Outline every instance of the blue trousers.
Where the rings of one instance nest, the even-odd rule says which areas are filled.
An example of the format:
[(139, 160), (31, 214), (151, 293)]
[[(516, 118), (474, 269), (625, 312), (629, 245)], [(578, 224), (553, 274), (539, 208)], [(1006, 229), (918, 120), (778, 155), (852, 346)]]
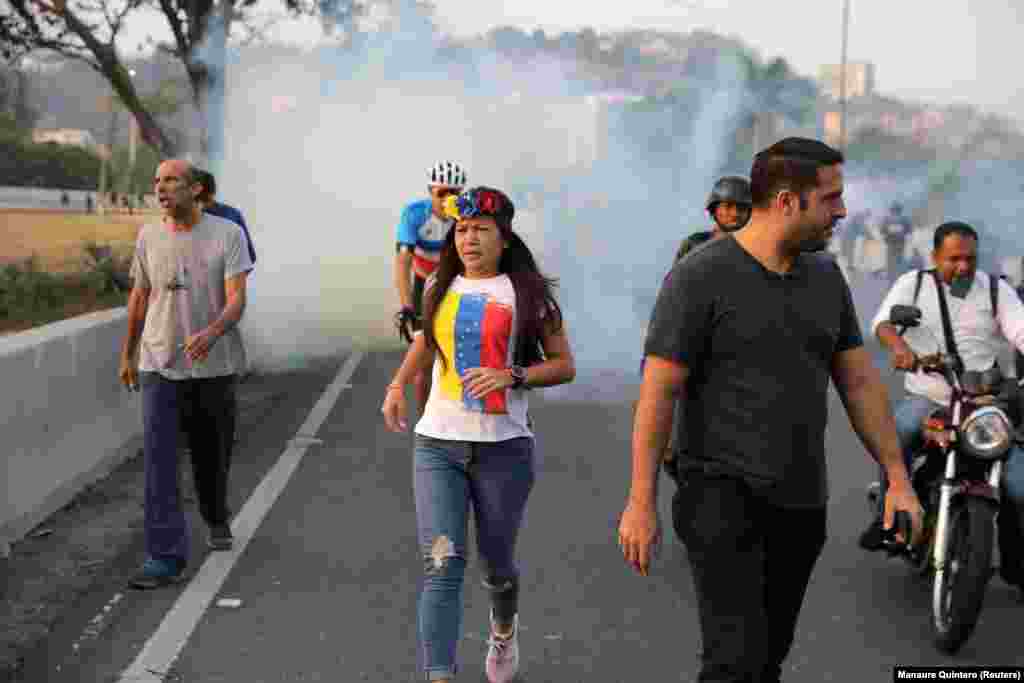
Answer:
[(144, 438), (145, 480), (144, 515), (146, 553), (149, 557), (178, 561), (184, 565), (189, 560), (189, 532), (179, 489), (179, 456), (182, 432), (185, 434), (191, 454), (194, 482), (202, 518), (210, 526), (228, 523), (230, 515), (227, 505), (227, 483), (235, 433), (236, 407), (236, 379), (234, 375), (206, 379), (170, 380), (154, 372), (141, 372), (139, 376), (142, 398)]

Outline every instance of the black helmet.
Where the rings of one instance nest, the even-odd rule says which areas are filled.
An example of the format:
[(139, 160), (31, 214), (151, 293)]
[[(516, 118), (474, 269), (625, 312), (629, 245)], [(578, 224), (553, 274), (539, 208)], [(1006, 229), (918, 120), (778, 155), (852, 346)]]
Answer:
[(724, 201), (747, 207), (752, 207), (752, 199), (749, 181), (742, 177), (736, 176), (726, 176), (719, 179), (715, 184), (706, 203), (706, 210), (713, 211), (716, 204)]
[[(719, 229), (725, 232), (733, 232), (742, 228), (748, 223), (752, 212), (752, 200), (750, 184), (745, 178), (734, 176), (727, 176), (719, 179), (714, 186), (706, 203), (706, 209), (711, 215)], [(716, 206), (722, 202), (729, 202), (735, 204), (739, 209), (736, 222), (729, 224), (724, 224), (720, 222), (716, 213)]]

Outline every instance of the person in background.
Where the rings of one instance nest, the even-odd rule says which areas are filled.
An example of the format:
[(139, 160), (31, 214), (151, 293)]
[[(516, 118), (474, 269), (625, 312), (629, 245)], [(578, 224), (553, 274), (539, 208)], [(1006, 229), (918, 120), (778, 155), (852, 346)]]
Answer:
[(906, 243), (904, 258), (908, 268), (915, 270), (920, 269), (929, 269), (933, 267), (932, 260), (932, 247), (933, 231), (922, 225), (912, 229)]
[(870, 210), (864, 210), (853, 214), (844, 224), (842, 239), (842, 254), (852, 274), (858, 272), (856, 260), (856, 249), (858, 240), (866, 236), (866, 226), (870, 218), (871, 213)]
[(232, 206), (216, 201), (217, 187), (214, 175), (207, 170), (197, 169), (197, 176), (202, 187), (202, 191), (197, 199), (205, 213), (227, 219), (241, 227), (245, 237), (247, 248), (251, 262), (255, 264), (257, 259), (250, 232), (240, 210)]
[(727, 176), (721, 178), (715, 183), (707, 200), (705, 208), (713, 223), (711, 230), (694, 233), (683, 240), (675, 256), (674, 263), (677, 263), (694, 249), (702, 244), (742, 228), (750, 218), (751, 212), (750, 185), (747, 179), (736, 176)]
[(904, 255), (906, 251), (906, 244), (911, 235), (912, 227), (910, 222), (903, 214), (903, 206), (898, 202), (892, 202), (888, 215), (882, 219), (878, 227), (879, 235), (885, 244), (886, 252), (886, 274), (890, 284), (894, 282), (904, 270)]

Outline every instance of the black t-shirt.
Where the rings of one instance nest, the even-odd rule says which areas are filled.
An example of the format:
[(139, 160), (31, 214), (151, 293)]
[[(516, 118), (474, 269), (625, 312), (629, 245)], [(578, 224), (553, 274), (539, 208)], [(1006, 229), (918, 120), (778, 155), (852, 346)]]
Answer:
[(744, 479), (771, 502), (786, 507), (813, 507), (825, 505), (828, 493), (824, 451), (828, 388), (834, 354), (863, 345), (863, 339), (847, 282), (830, 254), (801, 254), (791, 271), (783, 276), (765, 268), (730, 235), (703, 247), (675, 266), (658, 294), (643, 353), (685, 364), (691, 370), (686, 391), (685, 430), (689, 444), (679, 468), (695, 467)]

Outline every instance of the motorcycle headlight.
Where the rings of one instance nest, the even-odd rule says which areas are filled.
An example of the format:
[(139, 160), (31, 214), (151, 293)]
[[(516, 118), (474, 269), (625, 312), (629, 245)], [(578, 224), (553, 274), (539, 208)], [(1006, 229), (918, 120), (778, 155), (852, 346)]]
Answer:
[(996, 459), (1006, 454), (1011, 446), (1012, 436), (1012, 430), (1009, 419), (1001, 409), (993, 406), (988, 406), (976, 410), (968, 416), (960, 428), (961, 441), (968, 454), (978, 458), (987, 460)]

